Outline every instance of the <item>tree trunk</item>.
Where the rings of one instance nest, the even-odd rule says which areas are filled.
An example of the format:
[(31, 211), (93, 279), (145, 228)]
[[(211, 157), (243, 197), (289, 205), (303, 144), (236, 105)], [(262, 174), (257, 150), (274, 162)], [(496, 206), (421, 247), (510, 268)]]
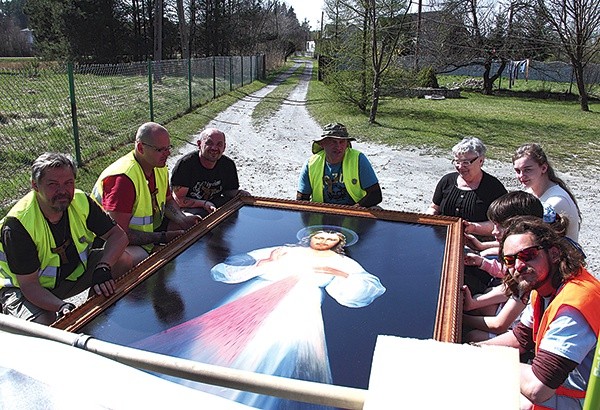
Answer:
[(491, 60), (486, 60), (484, 64), (484, 69), (483, 78), (484, 82), (483, 87), (483, 94), (486, 95), (492, 95), (493, 91), (493, 80), (492, 82), (490, 78), (491, 66), (492, 64)]
[(581, 110), (586, 112), (590, 111), (588, 102), (589, 100), (584, 80), (584, 69), (583, 65), (572, 61), (579, 93), (579, 98), (580, 106)]
[(185, 20), (185, 11), (184, 7), (183, 0), (177, 0), (177, 6), (178, 24), (180, 36), (181, 48), (181, 55), (182, 59), (187, 59), (190, 57), (189, 50), (188, 32), (188, 27)]
[(368, 16), (365, 12), (363, 20), (363, 28), (361, 64), (362, 64), (361, 71), (361, 87), (360, 96), (358, 104), (360, 110), (364, 112), (366, 110), (367, 100), (367, 62), (368, 54), (367, 56), (368, 44)]
[(162, 57), (162, 31), (163, 9), (163, 0), (155, 0), (154, 9), (154, 63), (154, 82), (160, 82), (162, 77), (161, 63)]
[(380, 94), (380, 81), (381, 73), (377, 70), (374, 74), (373, 86), (372, 101), (370, 113), (369, 118), (369, 124), (376, 124), (376, 117), (378, 109), (378, 105)]

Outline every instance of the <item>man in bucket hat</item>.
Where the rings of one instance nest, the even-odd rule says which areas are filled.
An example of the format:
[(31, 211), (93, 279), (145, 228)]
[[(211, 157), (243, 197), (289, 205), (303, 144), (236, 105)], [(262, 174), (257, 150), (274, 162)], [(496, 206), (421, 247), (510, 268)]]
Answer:
[(345, 126), (339, 123), (330, 123), (325, 126), (320, 138), (314, 141), (312, 147), (313, 154), (304, 165), (301, 172), (298, 190), (296, 199), (337, 204), (371, 207), (380, 203), (382, 199), (382, 192), (373, 168), (365, 155), (351, 147), (351, 142), (356, 138), (350, 137)]

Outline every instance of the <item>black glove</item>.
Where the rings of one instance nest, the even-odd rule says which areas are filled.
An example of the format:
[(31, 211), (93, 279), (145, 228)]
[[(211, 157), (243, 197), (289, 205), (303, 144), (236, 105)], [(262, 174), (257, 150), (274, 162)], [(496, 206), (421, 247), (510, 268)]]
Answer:
[(110, 268), (105, 266), (100, 266), (102, 267), (96, 267), (92, 275), (92, 286), (98, 285), (103, 283), (112, 279), (111, 270)]
[(64, 316), (69, 312), (73, 311), (76, 307), (74, 304), (67, 302), (60, 306), (60, 307), (56, 313), (56, 320), (60, 319)]

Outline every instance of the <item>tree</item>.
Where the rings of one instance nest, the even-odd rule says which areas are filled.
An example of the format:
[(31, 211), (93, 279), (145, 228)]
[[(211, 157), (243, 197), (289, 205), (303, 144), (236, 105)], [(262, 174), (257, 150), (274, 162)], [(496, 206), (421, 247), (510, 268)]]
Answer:
[(0, 15), (0, 56), (29, 56), (31, 51), (27, 39), (14, 19)]
[(332, 22), (326, 25), (319, 44), (320, 64), (320, 78), (336, 90), (338, 95), (341, 99), (357, 106), (361, 111), (365, 111), (371, 100), (368, 91), (372, 71), (370, 67), (369, 16), (366, 9), (368, 5), (367, 0), (325, 0), (325, 12)]
[(177, 0), (177, 10), (179, 33), (181, 45), (181, 57), (185, 59), (190, 58), (189, 47), (189, 26), (186, 22), (186, 16), (184, 4), (183, 0)]
[[(494, 81), (502, 74), (509, 59), (507, 49), (511, 27), (506, 14), (506, 8), (492, 0), (451, 0), (442, 9), (443, 13), (453, 16), (455, 20), (461, 22), (466, 34), (457, 38), (460, 54), (452, 55), (448, 65), (452, 67), (457, 67), (471, 65), (479, 65), (483, 66), (484, 94), (492, 94)], [(494, 61), (500, 63), (495, 72), (491, 73)]]
[(65, 58), (71, 55), (71, 46), (68, 39), (65, 34), (66, 27), (65, 22), (65, 18), (66, 14), (70, 8), (70, 4), (64, 0), (38, 0), (25, 2), (24, 12), (28, 15), (36, 40), (36, 50), (42, 57), (50, 59)]
[(581, 110), (589, 112), (588, 95), (585, 78), (585, 68), (600, 51), (599, 41), (600, 37), (600, 2), (596, 0), (538, 0), (537, 4), (541, 14), (550, 25), (559, 38), (573, 68), (578, 88)]
[[(381, 85), (390, 66), (406, 46), (406, 33), (405, 18), (409, 5), (403, 0), (330, 0), (325, 3), (328, 16), (334, 20), (333, 30), (328, 30), (322, 52), (326, 52), (331, 60), (327, 71), (328, 81), (336, 82), (336, 89), (342, 93), (343, 98), (353, 102), (364, 112), (370, 103), (369, 122), (375, 124), (381, 92)], [(367, 96), (367, 83), (370, 83), (370, 94)]]
[[(156, 61), (180, 55), (185, 58), (193, 55), (202, 56), (241, 54), (264, 52), (283, 57), (297, 49), (303, 48), (308, 36), (308, 28), (300, 25), (293, 10), (277, 0), (37, 0), (26, 2), (26, 9), (36, 36), (37, 43), (43, 56), (52, 59), (70, 59), (89, 62), (117, 62), (152, 58)], [(160, 66), (157, 65), (155, 74), (160, 77)], [(0, 0), (0, 6), (4, 6), (7, 0)], [(25, 0), (13, 0), (11, 3)]]
[(28, 56), (32, 52), (26, 36), (20, 31), (28, 26), (28, 20), (23, 11), (24, 4), (24, 0), (0, 0), (0, 56)]
[(372, 90), (371, 107), (369, 115), (369, 123), (375, 124), (381, 90), (381, 81), (394, 56), (398, 56), (401, 52), (398, 48), (400, 40), (404, 33), (402, 29), (405, 17), (408, 11), (406, 4), (403, 0), (393, 0), (379, 3), (375, 0), (369, 0), (370, 5), (367, 9), (371, 28), (371, 50), (373, 75)]
[(28, 27), (28, 19), (24, 11), (25, 0), (0, 0), (0, 17), (6, 17), (12, 19), (14, 24), (18, 27), (22, 29)]

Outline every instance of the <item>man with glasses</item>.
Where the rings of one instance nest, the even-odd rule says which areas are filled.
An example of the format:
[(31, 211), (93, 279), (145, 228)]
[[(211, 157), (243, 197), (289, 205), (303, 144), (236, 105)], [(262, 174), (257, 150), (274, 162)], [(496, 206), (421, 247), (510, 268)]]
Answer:
[[(1, 230), (0, 253), (0, 301), (2, 305), (2, 313), (48, 325), (71, 311), (76, 307), (66, 300), (90, 288), (90, 292), (109, 296), (115, 292), (115, 279), (131, 268), (132, 262), (124, 252), (128, 242), (125, 232), (87, 195), (75, 188), (76, 168), (71, 159), (61, 153), (44, 153), (32, 163), (31, 191), (16, 203), (0, 223)], [(94, 240), (98, 237), (103, 239), (103, 248), (93, 248)]]
[(234, 161), (223, 154), (226, 147), (226, 138), (223, 132), (215, 128), (207, 128), (201, 132), (197, 141), (198, 151), (193, 151), (180, 158), (173, 169), (171, 180), (173, 192), (178, 203), (184, 212), (205, 216), (219, 208), (236, 195), (249, 195), (248, 191), (240, 190), (237, 170)]
[(93, 189), (92, 195), (126, 232), (131, 246), (126, 249), (136, 263), (146, 258), (156, 244), (164, 244), (177, 237), (200, 220), (198, 216), (184, 214), (172, 196), (168, 181), (168, 172), (166, 162), (172, 148), (168, 131), (161, 125), (153, 122), (149, 122), (140, 126), (136, 134), (134, 150), (107, 167), (101, 174)]
[(540, 218), (525, 216), (513, 219), (500, 244), (501, 258), (507, 270), (505, 281), (510, 293), (530, 303), (522, 315), (520, 323), (511, 331), (481, 344), (512, 346), (519, 349), (521, 353), (532, 351), (535, 355), (530, 364), (521, 364), (521, 380), (522, 408), (571, 410), (582, 408), (600, 328), (600, 282), (585, 269), (582, 254), (565, 238), (558, 236), (554, 229)]

